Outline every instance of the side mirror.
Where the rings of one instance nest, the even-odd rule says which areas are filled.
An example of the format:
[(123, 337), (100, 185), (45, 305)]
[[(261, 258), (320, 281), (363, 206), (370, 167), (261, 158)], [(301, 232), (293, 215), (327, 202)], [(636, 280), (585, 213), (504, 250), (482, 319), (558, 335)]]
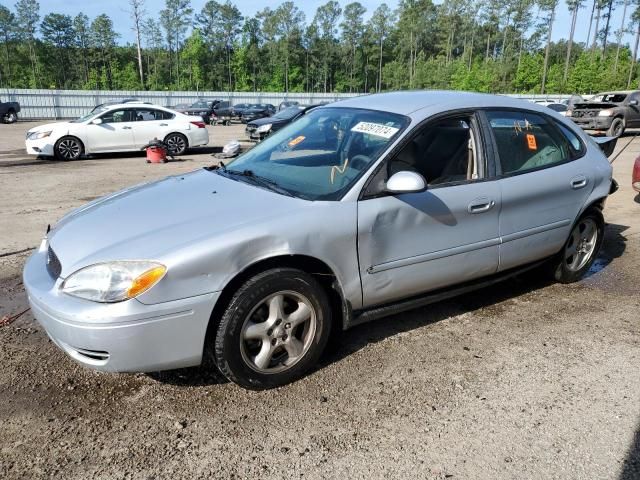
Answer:
[(101, 118), (97, 118), (93, 120), (92, 119), (91, 124), (95, 125), (99, 125), (102, 124), (102, 120)]
[(638, 100), (630, 100), (629, 103), (629, 105), (633, 106), (637, 106), (638, 104)]
[(421, 192), (427, 189), (427, 185), (423, 176), (416, 172), (410, 171), (400, 171), (390, 177), (386, 184), (385, 191), (391, 193), (397, 194), (404, 193), (412, 193)]

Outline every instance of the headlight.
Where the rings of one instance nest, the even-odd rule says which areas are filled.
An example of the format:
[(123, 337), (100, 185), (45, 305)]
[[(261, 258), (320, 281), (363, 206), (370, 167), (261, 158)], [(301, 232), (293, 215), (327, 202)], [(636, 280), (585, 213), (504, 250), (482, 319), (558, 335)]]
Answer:
[(166, 267), (159, 263), (147, 261), (119, 261), (113, 262), (96, 264), (83, 268), (70, 275), (62, 284), (61, 289), (64, 293), (81, 298), (98, 302), (107, 303), (118, 302), (133, 298), (148, 290), (161, 280), (166, 272)]
[(259, 126), (256, 131), (258, 133), (265, 133), (270, 131), (272, 127), (272, 124), (266, 124)]
[(47, 131), (43, 132), (29, 132), (27, 138), (33, 140), (45, 138), (50, 136), (52, 132), (53, 131)]
[(607, 110), (603, 110), (599, 111), (598, 116), (607, 117), (612, 116), (614, 112), (613, 111), (612, 109), (605, 109)]

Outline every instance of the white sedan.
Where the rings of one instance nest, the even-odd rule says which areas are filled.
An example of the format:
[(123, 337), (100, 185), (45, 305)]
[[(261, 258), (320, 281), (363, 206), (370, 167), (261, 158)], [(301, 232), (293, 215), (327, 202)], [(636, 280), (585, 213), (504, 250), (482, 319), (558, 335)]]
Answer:
[(88, 114), (75, 120), (45, 124), (29, 130), (26, 135), (26, 149), (29, 154), (44, 156), (54, 156), (60, 160), (75, 160), (86, 154), (114, 152), (138, 151), (154, 139), (164, 140), (171, 155), (182, 155), (188, 148), (208, 144), (209, 140), (207, 128), (202, 120), (163, 107), (147, 104), (126, 103), (99, 107)]

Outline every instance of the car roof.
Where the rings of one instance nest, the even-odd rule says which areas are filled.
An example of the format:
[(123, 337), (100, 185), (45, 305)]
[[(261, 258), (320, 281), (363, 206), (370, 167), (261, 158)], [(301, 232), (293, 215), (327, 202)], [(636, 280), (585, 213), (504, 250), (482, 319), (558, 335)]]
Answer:
[(383, 111), (420, 118), (419, 112), (431, 114), (435, 111), (452, 110), (456, 109), (489, 107), (518, 108), (547, 113), (549, 109), (539, 104), (507, 96), (457, 91), (423, 90), (425, 91), (402, 91), (367, 95), (341, 100), (320, 108), (358, 108)]
[(147, 102), (129, 102), (125, 103), (120, 103), (107, 105), (103, 105), (99, 106), (104, 108), (107, 110), (112, 110), (120, 108), (133, 108), (137, 107), (152, 108), (162, 109), (166, 110), (171, 108), (169, 107), (164, 107)]

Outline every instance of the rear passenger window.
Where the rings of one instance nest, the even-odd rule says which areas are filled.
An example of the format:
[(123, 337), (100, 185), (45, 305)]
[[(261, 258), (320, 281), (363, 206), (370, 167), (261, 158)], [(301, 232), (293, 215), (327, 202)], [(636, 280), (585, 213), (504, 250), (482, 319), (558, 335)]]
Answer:
[(570, 129), (558, 122), (556, 122), (556, 126), (559, 128), (570, 144), (572, 148), (576, 154), (582, 151), (582, 144), (577, 135), (570, 130)]
[(487, 111), (487, 116), (497, 145), (502, 174), (518, 173), (563, 163), (574, 158), (575, 150), (572, 146), (569, 139), (562, 135), (558, 129), (542, 116), (537, 114), (523, 111)]

